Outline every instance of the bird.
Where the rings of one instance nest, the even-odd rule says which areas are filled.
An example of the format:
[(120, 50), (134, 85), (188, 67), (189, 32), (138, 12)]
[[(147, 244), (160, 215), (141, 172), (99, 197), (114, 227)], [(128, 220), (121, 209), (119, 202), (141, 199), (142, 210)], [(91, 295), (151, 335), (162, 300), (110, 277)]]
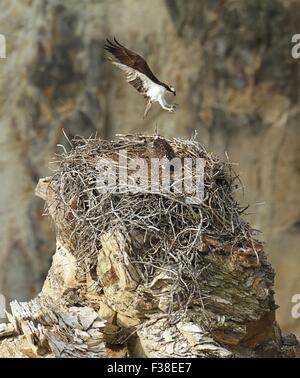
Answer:
[(167, 140), (157, 135), (154, 138), (153, 143), (153, 147), (155, 151), (157, 157), (160, 158), (166, 157), (169, 160), (173, 160), (171, 159), (175, 158), (175, 153), (171, 145), (169, 144)]
[(125, 80), (147, 99), (147, 103), (144, 111), (143, 118), (146, 117), (153, 103), (158, 102), (163, 109), (172, 113), (176, 111), (177, 105), (168, 103), (165, 98), (166, 94), (170, 93), (176, 96), (176, 92), (175, 88), (162, 82), (154, 75), (149, 66), (143, 57), (125, 47), (114, 38), (114, 43), (107, 39), (104, 48), (107, 51), (112, 55), (107, 58), (110, 62), (122, 70), (125, 75)]

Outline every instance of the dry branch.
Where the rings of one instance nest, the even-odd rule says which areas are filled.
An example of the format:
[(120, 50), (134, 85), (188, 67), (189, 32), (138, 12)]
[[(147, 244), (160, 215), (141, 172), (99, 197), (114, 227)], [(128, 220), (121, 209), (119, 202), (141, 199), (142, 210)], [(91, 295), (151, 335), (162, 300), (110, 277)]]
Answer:
[(81, 357), (126, 356), (170, 357), (231, 357), (248, 356), (295, 357), (299, 352), (299, 343), (283, 337), (275, 320), (275, 305), (273, 295), (274, 272), (264, 253), (263, 245), (254, 239), (254, 232), (241, 216), (243, 210), (233, 198), (237, 178), (230, 165), (209, 153), (194, 140), (183, 141), (175, 139), (168, 141), (176, 157), (201, 157), (206, 163), (204, 180), (206, 197), (200, 205), (186, 202), (186, 193), (174, 193), (161, 194), (148, 191), (133, 193), (103, 193), (96, 189), (97, 173), (97, 162), (100, 157), (112, 158), (118, 168), (117, 151), (126, 149), (129, 157), (159, 158), (158, 151), (153, 147), (154, 137), (128, 135), (112, 142), (95, 139), (84, 140), (80, 138), (73, 140), (71, 152), (64, 151), (55, 161), (55, 171), (52, 177), (40, 180), (35, 193), (46, 201), (47, 210), (56, 225), (57, 247), (47, 279), (39, 296), (28, 303), (12, 302), (9, 324), (0, 330), (0, 355)]

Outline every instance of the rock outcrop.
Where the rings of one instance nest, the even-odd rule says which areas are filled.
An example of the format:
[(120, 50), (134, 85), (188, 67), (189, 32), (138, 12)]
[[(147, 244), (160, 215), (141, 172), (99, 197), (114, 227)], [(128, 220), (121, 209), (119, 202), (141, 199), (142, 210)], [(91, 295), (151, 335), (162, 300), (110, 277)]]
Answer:
[(205, 195), (203, 202), (189, 204), (186, 193), (129, 192), (115, 193), (99, 191), (94, 179), (98, 160), (102, 155), (114, 157), (115, 151), (127, 149), (131, 156), (148, 156), (156, 152), (151, 149), (154, 137), (135, 136), (117, 142), (77, 139), (72, 142), (73, 148), (56, 161), (57, 168), (53, 176), (40, 180), (35, 194), (45, 200), (47, 209), (55, 225), (57, 239), (52, 264), (40, 294), (29, 302), (12, 301), (8, 324), (0, 327), (0, 356), (45, 357), (245, 357), (300, 357), (300, 344), (295, 337), (283, 337), (275, 318), (274, 286), (274, 272), (264, 252), (263, 245), (253, 238), (253, 230), (240, 216), (241, 210), (233, 198), (234, 178), (226, 165), (200, 147), (195, 141), (166, 140), (176, 157), (200, 156), (207, 161), (204, 179)]
[[(103, 137), (120, 132), (154, 130), (156, 124), (165, 136), (190, 136), (194, 129), (198, 130), (199, 139), (211, 149), (220, 153), (227, 151), (232, 161), (239, 161), (238, 170), (247, 189), (246, 201), (253, 205), (251, 222), (254, 227), (263, 230), (270, 259), (277, 272), (276, 289), (279, 322), (283, 329), (300, 333), (300, 321), (291, 317), (291, 297), (300, 291), (299, 270), (299, 201), (298, 190), (300, 183), (299, 142), (299, 62), (291, 57), (291, 36), (298, 32), (300, 5), (296, 0), (285, 0), (240, 2), (226, 1), (173, 0), (167, 1), (158, 0), (139, 2), (130, 0), (116, 1), (80, 1), (17, 0), (12, 2), (4, 1), (0, 3), (1, 33), (6, 36), (6, 59), (0, 59), (0, 99), (1, 117), (0, 135), (1, 151), (0, 172), (2, 184), (0, 188), (0, 291), (9, 301), (15, 299), (29, 300), (38, 293), (46, 275), (55, 246), (54, 232), (46, 219), (42, 217), (43, 203), (31, 197), (39, 177), (49, 176), (46, 165), (59, 143), (63, 143), (62, 127), (71, 136), (77, 134), (88, 137), (96, 131)], [(103, 46), (105, 37), (116, 37), (145, 56), (153, 69), (161, 79), (176, 87), (180, 109), (172, 117), (154, 106), (144, 124), (140, 122), (145, 103), (104, 60)]]

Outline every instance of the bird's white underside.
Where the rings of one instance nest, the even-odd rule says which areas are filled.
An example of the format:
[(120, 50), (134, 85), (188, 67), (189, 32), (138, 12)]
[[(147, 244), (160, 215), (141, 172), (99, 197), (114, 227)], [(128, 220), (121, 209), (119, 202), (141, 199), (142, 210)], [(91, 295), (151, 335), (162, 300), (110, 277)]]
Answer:
[(174, 111), (176, 106), (168, 104), (165, 98), (167, 91), (165, 87), (154, 82), (150, 78), (144, 74), (136, 70), (118, 62), (113, 61), (112, 63), (121, 69), (125, 74), (125, 78), (127, 82), (133, 81), (138, 78), (143, 82), (144, 95), (145, 93), (149, 99), (150, 103), (158, 102), (164, 110)]

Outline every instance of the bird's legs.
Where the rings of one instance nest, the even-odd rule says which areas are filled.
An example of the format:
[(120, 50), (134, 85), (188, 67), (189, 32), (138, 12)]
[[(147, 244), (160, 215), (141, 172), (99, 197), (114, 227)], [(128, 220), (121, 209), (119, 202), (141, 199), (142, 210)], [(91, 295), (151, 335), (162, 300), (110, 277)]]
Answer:
[(146, 117), (150, 109), (153, 102), (154, 101), (149, 100), (146, 106), (143, 117), (144, 118)]
[(176, 110), (176, 105), (174, 104), (168, 104), (163, 96), (161, 96), (158, 101), (161, 106), (164, 110), (166, 110), (170, 112), (175, 112)]

